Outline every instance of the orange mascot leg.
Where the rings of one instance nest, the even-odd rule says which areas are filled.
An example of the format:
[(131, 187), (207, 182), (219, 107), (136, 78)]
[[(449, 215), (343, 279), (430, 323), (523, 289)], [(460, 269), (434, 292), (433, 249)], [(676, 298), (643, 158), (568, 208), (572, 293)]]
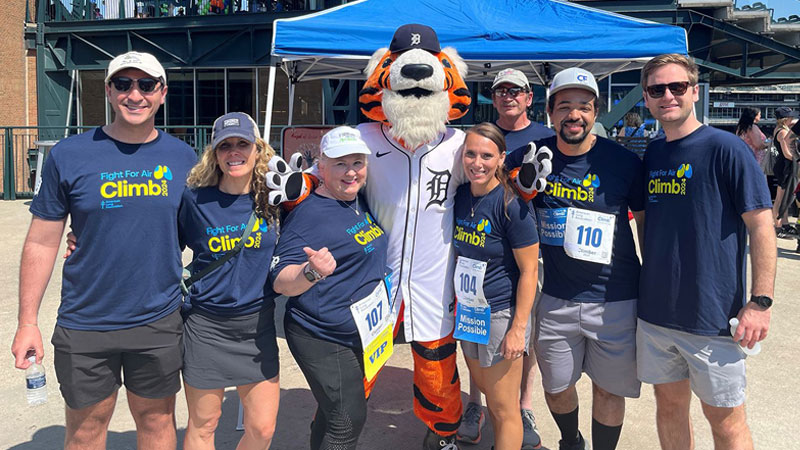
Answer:
[[(441, 436), (453, 436), (459, 427), (462, 411), (460, 381), (457, 368), (457, 344), (451, 332), (448, 336), (434, 341), (426, 342), (411, 342), (411, 346), (414, 363), (413, 389), (414, 393), (414, 413), (430, 430)], [(394, 333), (395, 338), (402, 326), (404, 303), (400, 307)], [(368, 399), (379, 373), (369, 382), (364, 379), (365, 393)]]
[(456, 342), (452, 334), (434, 341), (426, 342), (412, 342), (411, 347), (414, 360), (414, 413), (426, 426), (437, 434), (443, 436), (450, 436), (455, 434), (460, 424), (462, 408), (460, 382), (457, 367), (457, 361)]

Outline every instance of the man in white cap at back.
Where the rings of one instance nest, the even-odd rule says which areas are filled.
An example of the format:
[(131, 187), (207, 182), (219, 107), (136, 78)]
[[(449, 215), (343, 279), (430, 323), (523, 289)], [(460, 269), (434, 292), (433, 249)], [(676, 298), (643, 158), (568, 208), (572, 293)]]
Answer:
[[(584, 371), (593, 381), (592, 427), (592, 448), (596, 450), (615, 449), (619, 438), (624, 416), (625, 397), (639, 397), (640, 384), (636, 377), (635, 341), (639, 264), (627, 211), (632, 210), (639, 224), (644, 220), (644, 194), (642, 164), (636, 155), (607, 139), (595, 135), (591, 132), (599, 110), (599, 92), (594, 76), (583, 69), (571, 68), (556, 74), (550, 87), (547, 109), (557, 135), (535, 142), (538, 148), (547, 147), (553, 151), (552, 168), (546, 188), (533, 201), (537, 215), (545, 274), (542, 294), (535, 306), (536, 327), (535, 352), (540, 367), (546, 402), (561, 433), (560, 450), (582, 450), (588, 446), (578, 428), (578, 398), (575, 385)], [(516, 151), (507, 157), (507, 164), (512, 168), (520, 164), (523, 151)]]
[(38, 323), (38, 310), (54, 265), (67, 217), (78, 244), (64, 264), (60, 306), (52, 341), (54, 347), (53, 362), (66, 408), (65, 449), (105, 449), (107, 429), (115, 406), (118, 389), (125, 383), (129, 407), (137, 426), (138, 449), (173, 449), (177, 446), (174, 413), (175, 395), (180, 389), (183, 325), (179, 310), (182, 299), (179, 284), (182, 269), (176, 219), (186, 176), (196, 159), (194, 151), (183, 142), (155, 128), (155, 116), (167, 93), (166, 76), (162, 65), (149, 53), (128, 52), (111, 60), (106, 79), (106, 96), (115, 114), (113, 123), (61, 141), (52, 150), (44, 166), (41, 188), (29, 208), (33, 216), (23, 249), (20, 273), (18, 326), (12, 346), (17, 368), (26, 369), (33, 359), (40, 363), (45, 355)]

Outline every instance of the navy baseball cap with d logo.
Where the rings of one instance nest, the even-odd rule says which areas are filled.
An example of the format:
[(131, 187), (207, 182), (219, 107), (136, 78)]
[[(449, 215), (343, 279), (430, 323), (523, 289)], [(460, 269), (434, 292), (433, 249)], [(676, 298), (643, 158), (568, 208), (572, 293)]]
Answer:
[(400, 52), (416, 48), (425, 50), (435, 54), (440, 52), (441, 50), (437, 35), (431, 27), (419, 24), (407, 24), (399, 27), (395, 32), (390, 45), (389, 50), (393, 53)]

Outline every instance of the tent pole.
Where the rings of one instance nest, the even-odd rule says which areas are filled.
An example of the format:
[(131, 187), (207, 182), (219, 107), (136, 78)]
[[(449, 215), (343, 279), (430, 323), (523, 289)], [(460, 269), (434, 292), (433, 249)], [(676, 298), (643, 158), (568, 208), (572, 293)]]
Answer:
[(294, 99), (295, 85), (291, 78), (289, 80), (289, 110), (288, 121), (287, 126), (291, 127), (293, 123)]
[(276, 65), (271, 65), (269, 69), (267, 98), (265, 108), (264, 128), (263, 137), (265, 141), (269, 142), (271, 124), (274, 100), (275, 81), (276, 71)]

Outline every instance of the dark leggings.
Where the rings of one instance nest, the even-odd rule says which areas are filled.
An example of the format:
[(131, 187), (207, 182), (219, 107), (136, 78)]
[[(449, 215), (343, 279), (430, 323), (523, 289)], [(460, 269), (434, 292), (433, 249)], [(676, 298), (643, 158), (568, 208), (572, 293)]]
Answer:
[(315, 337), (289, 318), (285, 323), (285, 333), (288, 346), (292, 354), (303, 373), (318, 404), (311, 431), (310, 450), (354, 450), (366, 419), (366, 402), (363, 381), (362, 354), (351, 348)]

